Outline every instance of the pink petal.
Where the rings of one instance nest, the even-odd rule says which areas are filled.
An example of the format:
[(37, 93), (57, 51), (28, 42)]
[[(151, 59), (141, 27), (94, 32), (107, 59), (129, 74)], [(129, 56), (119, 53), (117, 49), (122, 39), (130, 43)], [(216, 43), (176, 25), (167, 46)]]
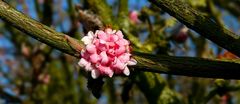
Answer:
[(104, 44), (106, 44), (106, 41), (102, 39), (98, 39), (100, 40), (99, 43)]
[(101, 59), (102, 59), (101, 62), (103, 64), (107, 64), (109, 60), (107, 55), (105, 51), (104, 51), (100, 53)]
[(123, 71), (123, 73), (127, 76), (131, 75), (130, 74), (129, 68), (127, 67), (125, 67)]
[(92, 63), (88, 63), (85, 67), (85, 70), (88, 71), (94, 70), (94, 67), (90, 64)]
[(127, 53), (125, 53), (121, 55), (117, 58), (122, 62), (125, 63), (129, 61), (130, 59), (131, 54)]
[(98, 38), (106, 41), (108, 40), (108, 35), (103, 31), (99, 31), (98, 34)]
[(110, 77), (112, 77), (114, 72), (109, 68), (111, 67), (107, 67), (105, 66), (99, 65), (98, 68), (99, 70)]
[(92, 41), (94, 39), (88, 36), (84, 36), (81, 40), (85, 45), (90, 44)]
[(106, 70), (105, 68), (105, 74), (109, 76), (110, 77), (112, 77), (114, 73), (108, 66)]
[(108, 48), (106, 44), (101, 44), (101, 43), (97, 46), (98, 50), (103, 51), (107, 51)]
[(116, 33), (116, 34), (120, 40), (121, 39), (123, 38), (123, 34), (119, 29)]
[(47, 84), (50, 82), (50, 75), (47, 74), (47, 76), (46, 74), (43, 80), (44, 83)]
[(87, 35), (88, 37), (93, 38), (94, 37), (94, 33), (91, 31), (89, 31)]
[(138, 62), (134, 59), (132, 58), (126, 63), (131, 66), (133, 65), (136, 65), (137, 63)]
[(85, 45), (91, 44), (93, 40), (94, 36), (94, 35), (92, 31), (89, 31), (86, 37), (85, 35), (81, 40), (82, 41), (83, 41)]
[(120, 47), (116, 50), (115, 51), (116, 54), (119, 55), (126, 52), (126, 48), (123, 46)]
[(134, 23), (138, 23), (139, 21), (138, 16), (138, 12), (137, 11), (134, 11), (130, 12), (129, 16), (130, 20)]
[(113, 32), (114, 31), (110, 28), (106, 28), (105, 31), (107, 34), (112, 34)]
[(115, 53), (114, 49), (110, 49), (107, 51), (108, 55), (114, 56), (115, 54)]
[(99, 32), (100, 31), (102, 30), (96, 30), (94, 36), (98, 36), (97, 35)]
[(116, 30), (112, 30), (112, 34), (116, 33)]
[(82, 57), (78, 63), (79, 66), (84, 67), (88, 64), (89, 64), (89, 62), (83, 58)]
[(115, 43), (113, 42), (109, 42), (107, 43), (110, 47), (114, 47), (115, 45)]
[(96, 54), (92, 54), (90, 57), (90, 61), (93, 63), (97, 63), (98, 62), (100, 58), (98, 54), (94, 53)]
[(118, 44), (120, 46), (129, 45), (129, 41), (128, 41), (125, 39), (120, 39), (115, 43)]
[(120, 69), (118, 70), (123, 70), (124, 69), (126, 65), (123, 63), (118, 59), (116, 59), (113, 64), (112, 67), (115, 68)]
[(108, 58), (111, 63), (113, 63), (116, 58), (115, 56), (109, 56)]
[(95, 38), (94, 40), (93, 38), (93, 44), (96, 46), (98, 46), (100, 42), (100, 40)]
[(95, 45), (91, 44), (89, 44), (86, 46), (86, 50), (90, 53), (93, 54), (91, 53), (96, 53), (96, 49)]
[(99, 77), (100, 76), (100, 72), (97, 70), (92, 70), (91, 73), (92, 78), (95, 79)]
[(124, 45), (129, 45), (130, 44), (128, 40), (124, 39), (122, 40)]
[(116, 35), (110, 35), (110, 42), (114, 42), (118, 40), (118, 36)]
[(81, 53), (81, 57), (87, 60), (89, 60), (90, 53), (85, 50), (82, 50)]

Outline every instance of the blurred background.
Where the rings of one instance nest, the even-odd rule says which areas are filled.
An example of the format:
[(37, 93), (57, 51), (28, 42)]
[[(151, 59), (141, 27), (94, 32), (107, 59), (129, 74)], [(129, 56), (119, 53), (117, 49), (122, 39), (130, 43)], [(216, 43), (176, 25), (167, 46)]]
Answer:
[[(78, 59), (63, 53), (35, 40), (14, 28), (0, 19), (0, 104), (96, 104), (112, 104), (133, 103), (144, 104), (148, 103), (171, 104), (240, 104), (240, 82), (236, 80), (210, 79), (206, 78), (196, 78), (134, 71), (129, 77), (119, 76), (112, 78), (106, 78), (98, 80), (94, 80), (87, 78), (87, 76), (77, 64)], [(74, 38), (81, 39), (87, 31), (97, 29), (92, 27), (101, 28), (105, 26), (109, 26), (115, 29), (121, 29), (125, 35), (131, 42), (134, 50), (144, 52), (155, 54), (162, 54), (174, 56), (183, 56), (209, 58), (225, 60), (232, 60), (238, 58), (234, 55), (202, 37), (197, 33), (188, 28), (159, 8), (156, 7), (146, 0), (4, 0), (10, 5), (23, 13), (40, 22), (58, 31), (69, 35)], [(237, 34), (239, 34), (240, 22), (239, 18), (240, 14), (240, 0), (183, 0), (184, 2), (213, 19), (217, 23), (227, 28)]]

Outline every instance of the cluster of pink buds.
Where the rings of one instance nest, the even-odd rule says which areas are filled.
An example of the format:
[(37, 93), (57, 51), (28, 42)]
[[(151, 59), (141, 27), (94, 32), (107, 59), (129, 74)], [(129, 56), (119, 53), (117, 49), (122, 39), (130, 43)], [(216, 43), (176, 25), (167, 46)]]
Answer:
[(131, 57), (130, 48), (129, 44), (130, 45), (129, 41), (123, 38), (123, 34), (119, 29), (118, 31), (110, 29), (111, 28), (107, 28), (103, 31), (101, 30), (97, 30), (94, 34), (92, 31), (88, 32), (87, 36), (83, 36), (82, 40), (86, 46), (86, 48), (81, 51), (81, 58), (78, 64), (82, 67), (87, 71), (91, 71), (91, 74), (92, 78), (96, 79), (100, 76), (107, 76), (112, 77), (114, 73), (115, 74), (122, 74), (122, 73), (128, 76), (130, 73), (129, 69), (126, 65), (136, 65), (137, 61), (132, 58)]
[(130, 21), (134, 24), (141, 22), (140, 21), (138, 17), (139, 14), (138, 11), (134, 10), (135, 11), (131, 11), (129, 14), (129, 17)]
[(44, 84), (49, 84), (50, 82), (51, 76), (48, 74), (41, 74), (38, 76), (38, 80)]

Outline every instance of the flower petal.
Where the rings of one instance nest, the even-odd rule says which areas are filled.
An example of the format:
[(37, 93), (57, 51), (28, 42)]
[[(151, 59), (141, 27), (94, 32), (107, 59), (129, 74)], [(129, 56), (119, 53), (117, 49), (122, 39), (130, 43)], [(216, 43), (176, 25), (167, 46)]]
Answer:
[(96, 54), (92, 54), (90, 57), (90, 61), (93, 63), (97, 63), (98, 62), (100, 58), (98, 54), (94, 53)]
[(129, 45), (130, 43), (128, 40), (124, 39), (122, 40), (124, 45)]
[(116, 30), (112, 30), (112, 34), (116, 33)]
[(105, 74), (109, 76), (110, 77), (112, 77), (114, 72), (109, 68), (111, 67), (106, 67), (105, 71), (104, 69)]
[(127, 62), (129, 64), (127, 65), (133, 66), (131, 65), (136, 65), (137, 63), (138, 62), (134, 59), (132, 58)]
[(103, 31), (99, 31), (97, 35), (98, 35), (98, 38), (102, 40), (107, 41), (109, 37), (108, 38), (108, 34), (107, 34)]
[(123, 34), (119, 29), (116, 33), (116, 34), (119, 38), (120, 39), (124, 38), (123, 37)]
[(94, 54), (92, 53), (96, 53), (96, 46), (92, 44), (88, 44), (86, 47), (86, 49), (89, 53)]
[(94, 69), (94, 67), (90, 64), (92, 63), (88, 63), (85, 67), (85, 68), (86, 71), (90, 71)]
[(109, 60), (107, 55), (105, 51), (104, 51), (100, 53), (101, 59), (101, 63), (103, 64), (107, 64)]
[(89, 31), (87, 35), (89, 38), (94, 38), (94, 33), (91, 31)]
[(111, 77), (113, 76), (114, 72), (111, 70), (108, 71), (108, 76)]
[(102, 39), (98, 39), (100, 40), (99, 43), (104, 44), (106, 44), (106, 41)]
[(110, 28), (106, 28), (105, 31), (107, 34), (112, 34), (113, 32), (114, 31)]
[(92, 70), (91, 73), (92, 78), (95, 79), (99, 77), (100, 76), (100, 72), (97, 70)]
[(123, 52), (126, 52), (126, 48), (123, 46), (119, 47), (115, 52), (117, 56), (118, 55), (125, 53)]
[(115, 47), (116, 44), (113, 42), (107, 42), (107, 44), (111, 47)]
[(89, 64), (89, 62), (83, 58), (82, 57), (78, 63), (79, 66), (84, 67), (88, 64)]
[(115, 55), (115, 53), (114, 49), (109, 49), (107, 52), (108, 55), (113, 56)]
[(124, 63), (128, 62), (130, 59), (131, 54), (127, 53), (124, 53), (118, 57), (119, 60)]
[(91, 43), (93, 39), (94, 38), (90, 38), (89, 36), (85, 36), (80, 40), (86, 45), (87, 45)]
[(100, 30), (96, 30), (94, 36), (98, 36), (96, 35), (98, 34)]
[(125, 67), (123, 71), (123, 73), (127, 76), (131, 75), (130, 74), (129, 68), (127, 67)]
[(110, 37), (109, 41), (111, 42), (115, 42), (120, 38), (116, 35), (110, 35)]
[(81, 57), (85, 59), (85, 60), (89, 60), (90, 53), (85, 50), (82, 50), (81, 53)]
[(120, 60), (116, 58), (112, 66), (114, 68), (119, 69), (117, 70), (122, 70), (127, 66), (125, 64), (120, 61)]
[(103, 51), (107, 51), (108, 48), (106, 44), (101, 44), (101, 43), (97, 46), (98, 50)]
[(98, 68), (102, 73), (109, 76), (110, 77), (112, 77), (114, 72), (110, 69), (110, 67), (99, 65)]

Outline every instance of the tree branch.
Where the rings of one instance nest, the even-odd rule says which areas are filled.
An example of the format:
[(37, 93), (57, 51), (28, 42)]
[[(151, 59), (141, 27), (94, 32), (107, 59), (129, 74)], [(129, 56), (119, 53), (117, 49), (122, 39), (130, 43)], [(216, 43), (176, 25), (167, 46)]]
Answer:
[[(220, 78), (231, 79), (240, 79), (240, 64), (232, 62), (228, 62), (198, 58), (185, 57), (163, 56), (159, 56), (147, 54), (143, 53), (135, 52), (133, 56), (138, 62), (139, 63), (135, 66), (136, 70), (134, 71), (147, 71), (159, 73), (164, 73), (171, 74), (188, 76), (195, 77)], [(78, 52), (71, 47), (65, 38), (64, 34), (60, 33), (59, 33), (48, 27), (28, 17), (17, 11), (2, 1), (0, 1), (0, 18), (7, 22), (21, 31), (24, 32), (28, 35), (44, 43), (61, 51), (71, 55), (79, 58)], [(82, 45), (81, 43), (78, 44)]]
[(137, 66), (134, 66), (137, 70), (154, 72), (159, 73), (163, 73), (176, 75), (180, 75), (194, 77), (217, 78), (232, 79), (240, 79), (240, 64), (233, 62), (222, 61), (211, 59), (198, 58), (186, 57), (178, 57), (163, 55), (152, 55), (144, 53), (135, 52), (133, 57), (138, 61), (138, 62)]
[(151, 2), (155, 5), (162, 9), (183, 23), (190, 28), (194, 30), (200, 34), (201, 35), (215, 43), (220, 46), (226, 49), (231, 52), (240, 57), (240, 41), (239, 36), (230, 31), (219, 25), (212, 19), (195, 10), (185, 3), (180, 0), (148, 0)]

